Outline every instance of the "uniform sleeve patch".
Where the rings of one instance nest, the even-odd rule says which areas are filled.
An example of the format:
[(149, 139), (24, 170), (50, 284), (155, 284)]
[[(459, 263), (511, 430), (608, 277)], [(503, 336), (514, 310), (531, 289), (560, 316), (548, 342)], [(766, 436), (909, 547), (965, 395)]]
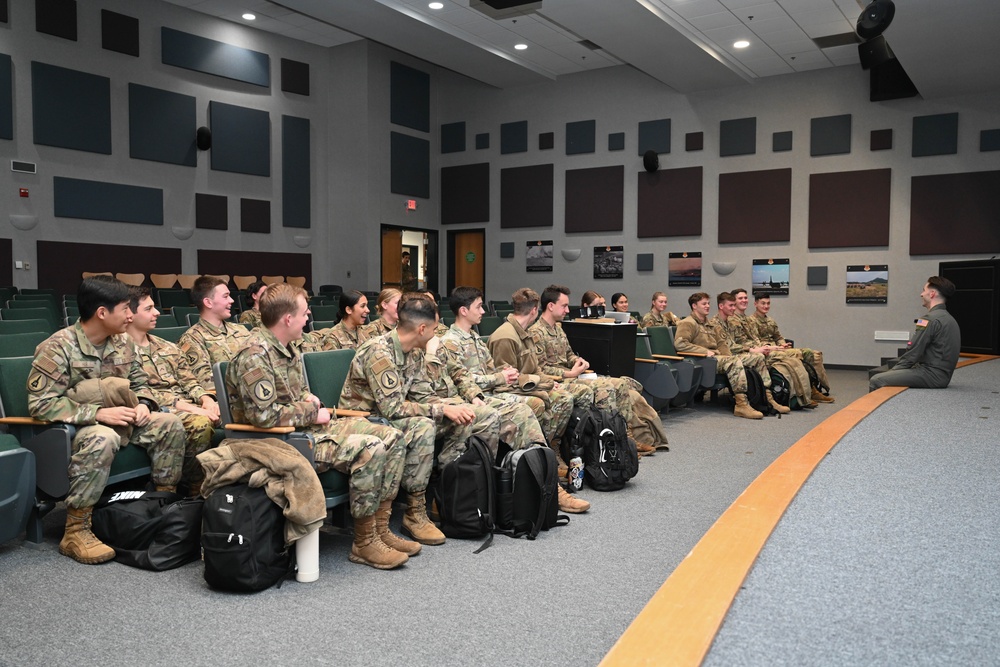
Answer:
[(271, 402), (274, 400), (275, 392), (273, 383), (269, 380), (261, 380), (253, 385), (253, 393), (254, 397), (259, 404), (266, 404)]
[(400, 384), (398, 373), (393, 369), (389, 369), (377, 374), (379, 386), (387, 392), (394, 392), (399, 388)]
[(37, 356), (33, 363), (34, 368), (40, 371), (44, 374), (54, 379), (58, 376), (59, 366), (52, 357), (44, 356)]
[(50, 380), (46, 375), (38, 371), (33, 371), (29, 376), (27, 382), (27, 388), (30, 393), (39, 393), (46, 389)]
[(377, 376), (381, 376), (385, 371), (394, 369), (394, 364), (388, 357), (383, 357), (372, 363), (372, 372)]
[(258, 367), (249, 370), (242, 375), (241, 380), (245, 386), (251, 386), (264, 378), (264, 373), (262, 369)]

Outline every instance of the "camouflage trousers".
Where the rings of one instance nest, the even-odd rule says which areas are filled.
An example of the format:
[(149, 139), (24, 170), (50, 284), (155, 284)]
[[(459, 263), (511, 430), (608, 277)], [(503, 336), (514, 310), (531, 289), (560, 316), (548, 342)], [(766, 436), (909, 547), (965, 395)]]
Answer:
[(717, 372), (722, 373), (726, 375), (731, 389), (734, 395), (739, 394), (746, 394), (747, 390), (747, 381), (744, 367), (742, 362), (737, 356), (728, 356), (718, 355), (713, 357), (717, 362)]
[(499, 438), (515, 449), (525, 449), (534, 443), (545, 444), (546, 440), (535, 414), (527, 402), (518, 399), (528, 398), (544, 405), (542, 401), (535, 397), (519, 397), (509, 394), (487, 396), (486, 401), (488, 406), (496, 410), (500, 416), (500, 423)]
[(574, 394), (576, 407), (588, 408), (594, 406), (612, 413), (620, 413), (628, 423), (632, 417), (632, 403), (628, 393), (631, 388), (630, 384), (625, 378), (599, 377), (593, 380), (572, 379), (560, 386)]
[(193, 413), (175, 412), (182, 422), (186, 438), (181, 481), (189, 485), (200, 483), (204, 478), (204, 471), (199, 462), (195, 457), (210, 448), (214, 434), (214, 426), (210, 419), (202, 415), (198, 415)]
[(467, 440), (472, 435), (476, 435), (483, 439), (493, 453), (496, 454), (498, 447), (501, 418), (497, 410), (487, 405), (481, 406), (467, 404), (475, 413), (475, 421), (470, 424), (459, 424), (444, 417), (436, 429), (436, 439), (442, 440), (443, 444), (440, 452), (437, 456), (438, 463), (442, 466), (455, 460), (467, 449)]
[(391, 420), (392, 426), (401, 432), (405, 448), (403, 474), (400, 483), (402, 489), (412, 495), (420, 495), (425, 493), (433, 467), (434, 457), (435, 425), (430, 417), (407, 417)]
[(395, 428), (370, 422), (361, 418), (338, 418), (324, 425), (311, 427), (305, 430), (316, 437), (314, 456), (316, 472), (321, 473), (332, 468), (349, 476), (350, 510), (354, 519), (374, 515), (381, 501), (394, 499), (397, 494), (402, 476), (405, 449), (403, 445), (403, 434)]
[[(122, 444), (121, 436), (112, 428), (101, 424), (79, 427), (72, 443), (72, 454), (68, 468), (69, 490), (66, 500), (67, 506), (76, 509), (89, 508), (96, 504), (105, 488), (112, 463)], [(146, 449), (151, 461), (151, 477), (155, 485), (176, 486), (181, 477), (185, 453), (185, 432), (181, 421), (177, 416), (160, 412), (152, 412), (148, 424), (132, 428), (131, 437), (124, 445), (134, 445)]]
[[(512, 392), (507, 395), (513, 395), (530, 400), (541, 429), (546, 441), (550, 443), (556, 438), (561, 437), (571, 417), (574, 405), (574, 395), (568, 391), (560, 389), (555, 389), (548, 391), (536, 391), (529, 394), (520, 394)], [(536, 406), (541, 405), (541, 410)]]
[(735, 356), (741, 360), (745, 369), (750, 368), (756, 371), (761, 377), (765, 388), (770, 389), (771, 385), (770, 374), (767, 368), (765, 355), (761, 354), (751, 353), (747, 352)]
[(667, 435), (663, 427), (662, 421), (659, 415), (638, 392), (630, 389), (629, 394), (633, 404), (633, 418), (628, 424), (631, 428), (635, 440), (655, 447), (668, 444)]

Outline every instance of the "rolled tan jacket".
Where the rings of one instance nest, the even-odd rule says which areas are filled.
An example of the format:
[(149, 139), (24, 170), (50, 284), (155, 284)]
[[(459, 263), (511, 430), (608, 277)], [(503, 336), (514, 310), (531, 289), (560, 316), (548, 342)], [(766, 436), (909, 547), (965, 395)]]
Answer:
[[(76, 402), (97, 405), (102, 408), (115, 407), (128, 407), (135, 408), (139, 403), (137, 396), (130, 388), (130, 382), (127, 378), (111, 377), (85, 380), (68, 389), (66, 393), (67, 397)], [(110, 427), (121, 437), (123, 447), (127, 445), (132, 433), (132, 425)]]

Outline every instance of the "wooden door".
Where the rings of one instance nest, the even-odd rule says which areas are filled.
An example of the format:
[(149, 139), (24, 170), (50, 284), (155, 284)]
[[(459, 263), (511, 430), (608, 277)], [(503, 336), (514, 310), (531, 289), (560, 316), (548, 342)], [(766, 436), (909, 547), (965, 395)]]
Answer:
[(454, 268), (454, 286), (464, 286), (475, 287), (485, 292), (485, 235), (484, 230), (475, 230), (454, 233), (454, 252), (452, 258), (452, 264)]
[(381, 288), (392, 287), (401, 288), (402, 268), (401, 262), (402, 250), (402, 229), (383, 228), (381, 236)]

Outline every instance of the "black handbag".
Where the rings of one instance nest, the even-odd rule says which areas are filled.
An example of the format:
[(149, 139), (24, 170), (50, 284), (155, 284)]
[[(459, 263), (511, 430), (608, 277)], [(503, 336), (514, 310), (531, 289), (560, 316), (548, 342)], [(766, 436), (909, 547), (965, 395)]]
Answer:
[(199, 498), (182, 499), (178, 494), (166, 492), (122, 491), (103, 497), (95, 507), (92, 517), (92, 528), (95, 535), (116, 552), (115, 560), (124, 564), (148, 570), (161, 571), (179, 567), (200, 557), (200, 540), (203, 500)]

